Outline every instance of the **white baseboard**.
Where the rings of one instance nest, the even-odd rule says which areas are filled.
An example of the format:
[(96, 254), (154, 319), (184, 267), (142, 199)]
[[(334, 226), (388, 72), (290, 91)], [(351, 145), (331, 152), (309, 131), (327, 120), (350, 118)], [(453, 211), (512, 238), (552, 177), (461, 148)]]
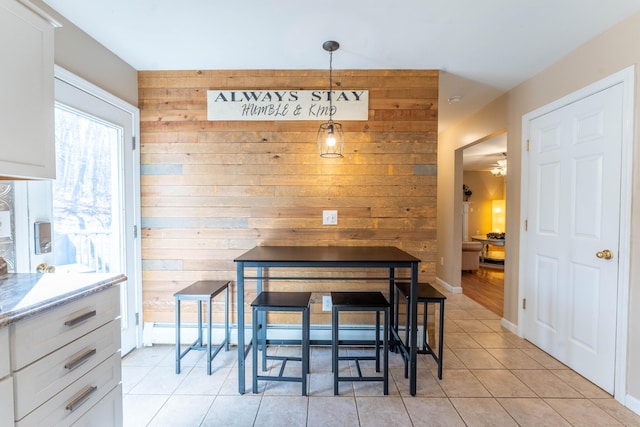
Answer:
[(501, 326), (513, 333), (517, 335), (518, 335), (518, 329), (517, 325), (509, 321), (504, 318), (502, 318), (501, 321)]
[(462, 287), (460, 286), (453, 286), (439, 278), (436, 278), (436, 283), (441, 286), (445, 288), (448, 292), (459, 294), (463, 292)]
[(625, 402), (622, 402), (627, 408), (639, 415), (640, 415), (640, 399), (637, 398), (627, 394), (625, 397)]

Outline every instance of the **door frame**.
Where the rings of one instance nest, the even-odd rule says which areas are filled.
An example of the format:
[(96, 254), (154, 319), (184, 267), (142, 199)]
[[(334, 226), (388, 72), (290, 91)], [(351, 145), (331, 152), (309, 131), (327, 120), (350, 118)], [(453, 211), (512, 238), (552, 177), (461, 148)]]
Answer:
[(133, 277), (127, 274), (129, 283), (135, 284), (135, 310), (137, 319), (132, 319), (134, 323), (136, 339), (135, 347), (139, 348), (142, 343), (143, 320), (142, 315), (142, 283), (141, 238), (140, 222), (141, 215), (140, 184), (140, 112), (138, 108), (63, 68), (55, 64), (54, 68), (55, 78), (60, 80), (105, 102), (131, 115), (132, 125), (132, 135), (134, 139), (132, 143), (132, 158), (130, 167), (132, 168), (132, 186), (125, 191), (132, 192), (131, 199), (133, 201), (132, 212), (128, 212), (125, 216), (125, 227), (129, 230), (133, 230), (133, 247), (129, 248), (132, 252), (133, 266), (128, 267), (134, 271)]
[[(619, 232), (617, 301), (614, 388), (614, 398), (626, 406), (626, 394), (628, 311), (630, 268), (632, 187), (633, 171), (633, 152), (635, 67), (631, 66), (624, 69), (524, 115), (522, 119), (521, 184), (520, 211), (520, 223), (523, 231), (520, 235), (520, 242), (518, 302), (522, 302), (526, 295), (524, 271), (527, 257), (527, 235), (525, 228), (528, 215), (529, 173), (527, 146), (530, 131), (529, 122), (536, 118), (618, 84), (623, 84), (622, 129), (620, 224)], [(519, 303), (518, 318), (518, 335), (524, 338), (524, 326), (525, 312), (523, 305)]]

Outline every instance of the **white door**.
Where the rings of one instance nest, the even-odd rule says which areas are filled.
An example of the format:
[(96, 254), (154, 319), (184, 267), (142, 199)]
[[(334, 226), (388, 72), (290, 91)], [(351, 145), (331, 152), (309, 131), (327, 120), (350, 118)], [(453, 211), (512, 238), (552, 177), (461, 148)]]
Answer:
[(613, 394), (615, 373), (620, 203), (623, 87), (621, 83), (530, 120), (529, 125), (529, 144), (528, 163), (528, 229), (526, 233), (525, 290), (526, 301), (524, 337), (532, 342), (608, 392)]
[(58, 272), (78, 272), (123, 273), (129, 279), (121, 284), (121, 320), (122, 333), (121, 354), (124, 355), (136, 347), (138, 338), (137, 313), (139, 305), (139, 246), (136, 230), (139, 201), (138, 183), (139, 169), (133, 140), (135, 120), (132, 108), (122, 108), (57, 77), (55, 83), (56, 104), (55, 109), (56, 178), (52, 186), (53, 219), (52, 224), (53, 262)]

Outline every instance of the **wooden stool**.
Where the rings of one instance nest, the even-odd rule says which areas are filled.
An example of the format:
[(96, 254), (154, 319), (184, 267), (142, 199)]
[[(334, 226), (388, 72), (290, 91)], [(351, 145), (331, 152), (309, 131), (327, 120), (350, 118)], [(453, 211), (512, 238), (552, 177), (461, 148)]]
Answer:
[[(334, 395), (339, 395), (339, 382), (368, 381), (383, 381), (383, 394), (388, 396), (388, 351), (389, 317), (390, 304), (381, 292), (331, 292), (332, 306), (332, 368), (334, 376)], [(339, 347), (341, 343), (348, 344), (347, 340), (339, 341), (339, 315), (340, 311), (372, 311), (376, 313), (375, 339), (371, 341), (375, 347), (375, 356), (339, 356)], [(384, 312), (383, 353), (383, 376), (362, 376), (359, 360), (376, 360), (376, 372), (380, 372), (380, 312)], [(343, 360), (355, 360), (359, 376), (339, 376), (339, 363)]]
[[(446, 297), (434, 288), (428, 283), (418, 283), (418, 304), (424, 303), (423, 321), (422, 342), (422, 349), (418, 349), (418, 353), (425, 354), (431, 354), (438, 366), (438, 378), (442, 379), (443, 336), (444, 322), (444, 305)], [(439, 304), (440, 311), (439, 315), (438, 354), (436, 355), (428, 343), (427, 336), (428, 303), (435, 303)], [(410, 293), (410, 283), (404, 282), (396, 282), (395, 321), (396, 329), (398, 325), (399, 294), (402, 294), (408, 304)], [(409, 341), (409, 311), (407, 308), (406, 320), (405, 343)], [(408, 374), (408, 368), (407, 361), (405, 358), (405, 379)]]
[[(190, 350), (207, 350), (207, 374), (211, 376), (211, 362), (224, 345), (226, 352), (229, 348), (229, 306), (228, 289), (229, 281), (208, 281), (198, 281), (174, 294), (176, 306), (175, 312), (176, 320), (176, 374), (180, 374), (180, 361)], [(180, 347), (181, 326), (180, 321), (180, 300), (193, 300), (197, 301), (198, 320), (198, 338), (186, 349), (181, 354)], [(225, 336), (223, 341), (212, 350), (212, 299), (223, 291), (225, 294)], [(207, 301), (208, 318), (207, 325), (207, 343), (204, 347), (202, 333), (202, 301)]]
[[(302, 396), (307, 396), (307, 376), (309, 369), (310, 302), (311, 298), (311, 292), (273, 292), (265, 291), (260, 293), (252, 303), (252, 318), (253, 350), (252, 354), (253, 392), (258, 393), (258, 380), (275, 381), (302, 382)], [(302, 336), (300, 342), (302, 349), (301, 357), (287, 356), (271, 356), (267, 354), (266, 323), (266, 315), (268, 311), (277, 312), (300, 312), (302, 316)], [(266, 360), (281, 360), (282, 364), (278, 375), (258, 375), (258, 347), (262, 348), (263, 354), (263, 367), (266, 367)], [(287, 361), (300, 361), (302, 365), (301, 377), (283, 376)], [(261, 312), (266, 314), (263, 317), (264, 323), (260, 325), (258, 317)], [(259, 331), (261, 338), (259, 342)]]

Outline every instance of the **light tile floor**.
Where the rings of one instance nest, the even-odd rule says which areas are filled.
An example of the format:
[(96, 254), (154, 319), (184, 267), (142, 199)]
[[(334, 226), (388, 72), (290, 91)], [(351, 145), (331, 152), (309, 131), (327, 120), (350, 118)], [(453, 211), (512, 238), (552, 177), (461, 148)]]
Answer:
[[(164, 345), (141, 348), (123, 358), (124, 424), (128, 426), (342, 426), (640, 426), (640, 417), (621, 405), (605, 392), (528, 342), (503, 329), (497, 316), (461, 294), (447, 294), (445, 313), (445, 345), (443, 380), (438, 380), (435, 362), (429, 355), (419, 355), (417, 396), (410, 396), (401, 358), (395, 354), (390, 354), (390, 383), (388, 396), (383, 396), (381, 383), (341, 383), (339, 396), (333, 396), (333, 390), (329, 348), (317, 347), (312, 348), (308, 397), (301, 397), (300, 384), (294, 383), (260, 382), (258, 394), (251, 393), (251, 357), (247, 358), (247, 394), (238, 395), (236, 348), (220, 353), (213, 362), (213, 374), (207, 377), (204, 353), (192, 351), (183, 359), (181, 374), (175, 375), (174, 346)], [(280, 353), (300, 349), (282, 347), (277, 349)]]

